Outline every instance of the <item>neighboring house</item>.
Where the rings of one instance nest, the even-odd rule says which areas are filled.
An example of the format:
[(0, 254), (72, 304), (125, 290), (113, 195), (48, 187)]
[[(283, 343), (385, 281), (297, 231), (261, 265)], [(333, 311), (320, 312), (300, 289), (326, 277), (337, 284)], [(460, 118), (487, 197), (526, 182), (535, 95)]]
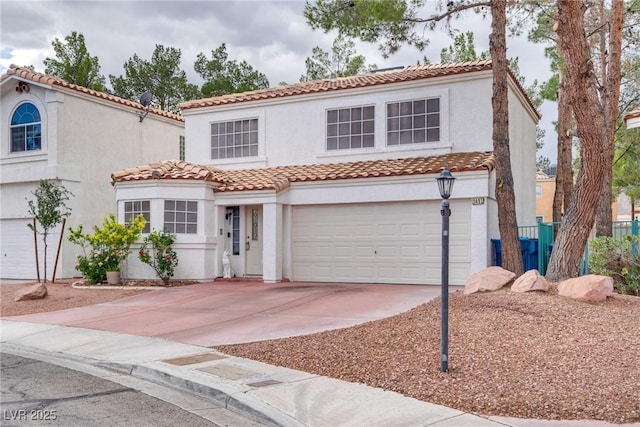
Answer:
[(628, 129), (636, 128), (640, 128), (640, 108), (633, 110), (625, 114), (623, 117), (626, 123)]
[(536, 200), (535, 204), (536, 208), (536, 222), (553, 222), (553, 203), (555, 192), (555, 176), (550, 176), (540, 170), (536, 174), (536, 188), (535, 192), (536, 196)]
[[(542, 222), (549, 223), (553, 221), (553, 204), (555, 196), (556, 182), (555, 184), (556, 175), (550, 175), (539, 170), (536, 174), (536, 222)], [(619, 220), (618, 213), (618, 201), (614, 201), (612, 204), (612, 218), (615, 220)], [(555, 173), (556, 166), (555, 164), (550, 168), (552, 172), (546, 171), (550, 173)]]
[[(624, 115), (624, 119), (626, 123), (628, 129), (640, 128), (640, 108), (631, 111)], [(640, 209), (634, 207), (630, 208), (635, 211), (630, 213), (630, 219), (636, 219), (640, 218)]]
[[(456, 178), (451, 201), (450, 252), (450, 283), (460, 285), (472, 274), (491, 263), (490, 239), (499, 237), (495, 196), (495, 159), (492, 153), (492, 72), (490, 60), (467, 63), (427, 65), (342, 78), (321, 80), (188, 102), (180, 105), (185, 120), (186, 162), (166, 161), (113, 172), (120, 218), (138, 213), (135, 205), (148, 204), (152, 229), (166, 229), (177, 234), (176, 247), (180, 261), (175, 278), (210, 279), (222, 276), (222, 252), (230, 251), (233, 275), (261, 277), (266, 283), (288, 279), (298, 281), (439, 284), (441, 265), (441, 200), (435, 179), (446, 166)], [(518, 223), (535, 224), (535, 144), (538, 113), (515, 78), (509, 74), (509, 130)], [(129, 274), (136, 278), (153, 277), (151, 270), (130, 256)]]
[[(48, 179), (63, 185), (75, 195), (67, 204), (73, 209), (66, 225), (76, 227), (81, 224), (89, 233), (94, 225), (101, 225), (103, 218), (110, 212), (116, 213), (115, 192), (108, 182), (112, 171), (144, 163), (180, 157), (180, 145), (184, 143), (184, 121), (181, 116), (151, 109), (142, 121), (146, 109), (138, 103), (78, 86), (57, 78), (12, 65), (0, 78), (2, 127), (0, 159), (0, 278), (32, 279), (36, 277), (33, 233), (27, 226), (29, 222), (27, 199), (32, 200), (40, 179)], [(79, 274), (74, 267), (79, 248), (67, 241), (65, 232), (56, 277), (73, 277)], [(59, 227), (48, 238), (48, 268), (47, 277), (51, 279), (59, 236)], [(38, 245), (41, 253), (40, 269), (43, 265), (42, 252), (43, 245), (39, 236)]]

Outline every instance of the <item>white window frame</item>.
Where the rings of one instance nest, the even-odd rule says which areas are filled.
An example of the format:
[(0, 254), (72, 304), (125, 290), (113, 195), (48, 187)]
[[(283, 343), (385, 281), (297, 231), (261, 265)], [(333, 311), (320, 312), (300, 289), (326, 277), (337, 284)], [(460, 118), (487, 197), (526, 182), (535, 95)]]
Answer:
[(260, 122), (258, 117), (251, 117), (212, 122), (209, 125), (210, 147), (210, 159), (214, 161), (229, 159), (251, 158), (258, 157), (259, 153), (260, 133)]
[[(167, 232), (174, 234), (197, 234), (198, 220), (198, 201), (194, 200), (170, 199), (165, 199), (163, 205), (163, 229)], [(168, 207), (168, 204), (173, 205)]]
[[(363, 149), (370, 149), (375, 148), (375, 105), (361, 105), (357, 106), (349, 106), (327, 109), (325, 113), (325, 121), (326, 131), (325, 148), (327, 152), (333, 152), (346, 150)], [(365, 113), (365, 109), (372, 112), (369, 115)]]
[[(146, 223), (142, 233), (150, 233), (151, 223), (151, 201), (147, 199), (148, 200), (136, 200), (124, 201), (124, 221), (126, 225), (130, 218), (135, 218), (139, 215), (142, 214), (146, 220)], [(146, 208), (144, 206), (146, 203)]]
[[(443, 142), (442, 127), (443, 118), (442, 113), (443, 102), (442, 97), (437, 95), (411, 99), (389, 101), (385, 103), (385, 144), (387, 148), (391, 148), (407, 146), (439, 144)], [(438, 103), (438, 111), (429, 111), (429, 104), (436, 100)], [(397, 111), (396, 115), (390, 115), (390, 110), (393, 105), (397, 105)], [(416, 114), (416, 109), (421, 107), (424, 103), (424, 111), (419, 110)], [(433, 133), (437, 131), (437, 139), (433, 139)], [(397, 125), (392, 125), (393, 121), (397, 121)], [(411, 111), (406, 111), (407, 107)]]
[[(39, 107), (33, 102), (27, 99), (27, 101), (19, 103), (12, 112), (9, 118), (9, 153), (14, 154), (27, 154), (36, 152), (37, 153), (41, 152), (43, 148), (43, 124), (42, 113)], [(14, 118), (20, 108), (27, 104), (31, 105), (36, 111), (39, 117), (39, 121), (30, 122), (28, 123), (12, 124)], [(13, 150), (13, 135), (15, 129), (24, 129), (24, 134), (25, 142), (24, 149), (18, 150)], [(30, 149), (27, 143), (27, 140), (30, 128), (36, 128), (39, 130), (37, 137), (39, 142), (39, 147)], [(34, 129), (31, 130), (33, 133)]]

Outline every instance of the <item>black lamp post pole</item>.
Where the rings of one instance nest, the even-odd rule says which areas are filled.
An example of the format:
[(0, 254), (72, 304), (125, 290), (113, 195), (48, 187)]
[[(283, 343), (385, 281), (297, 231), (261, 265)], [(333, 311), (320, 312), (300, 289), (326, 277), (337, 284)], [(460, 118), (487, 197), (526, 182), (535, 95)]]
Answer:
[(443, 218), (442, 223), (442, 244), (441, 277), (441, 359), (440, 368), (441, 372), (448, 372), (448, 307), (449, 255), (449, 223), (450, 209), (448, 199), (443, 199), (441, 213)]

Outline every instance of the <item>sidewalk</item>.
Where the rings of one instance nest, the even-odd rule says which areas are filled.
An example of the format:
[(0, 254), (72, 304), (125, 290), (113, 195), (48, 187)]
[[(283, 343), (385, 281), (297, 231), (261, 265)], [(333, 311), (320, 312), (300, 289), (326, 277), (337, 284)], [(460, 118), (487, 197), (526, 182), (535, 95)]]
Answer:
[(567, 426), (574, 427), (611, 426), (615, 424), (592, 421), (563, 421), (525, 420), (501, 417), (485, 418), (403, 396), (397, 393), (266, 364), (223, 354), (206, 347), (175, 342), (160, 338), (143, 337), (121, 333), (44, 324), (0, 320), (0, 340), (3, 352), (32, 354), (53, 360), (60, 359), (91, 367), (104, 368), (144, 380), (169, 386), (207, 398), (245, 417), (270, 426), (436, 426), (441, 427), (490, 426), (537, 427)]

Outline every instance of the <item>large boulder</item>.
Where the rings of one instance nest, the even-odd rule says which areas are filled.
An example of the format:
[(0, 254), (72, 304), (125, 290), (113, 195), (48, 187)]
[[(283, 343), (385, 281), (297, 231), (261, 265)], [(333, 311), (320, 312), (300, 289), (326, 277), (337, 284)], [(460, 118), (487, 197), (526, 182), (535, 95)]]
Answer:
[(511, 287), (511, 291), (521, 293), (535, 291), (541, 291), (545, 292), (550, 288), (550, 284), (537, 270), (533, 269), (526, 272), (521, 276), (513, 283)]
[(15, 292), (14, 297), (14, 301), (32, 300), (45, 298), (47, 294), (47, 290), (46, 286), (42, 283), (38, 283), (31, 286), (26, 287), (22, 288)]
[(510, 283), (515, 277), (515, 273), (509, 271), (497, 266), (493, 266), (482, 270), (470, 276), (465, 285), (464, 294), (470, 294), (478, 292), (495, 291)]
[(613, 279), (610, 277), (591, 274), (562, 281), (558, 286), (559, 295), (582, 301), (593, 302), (599, 302), (604, 300), (614, 292)]

